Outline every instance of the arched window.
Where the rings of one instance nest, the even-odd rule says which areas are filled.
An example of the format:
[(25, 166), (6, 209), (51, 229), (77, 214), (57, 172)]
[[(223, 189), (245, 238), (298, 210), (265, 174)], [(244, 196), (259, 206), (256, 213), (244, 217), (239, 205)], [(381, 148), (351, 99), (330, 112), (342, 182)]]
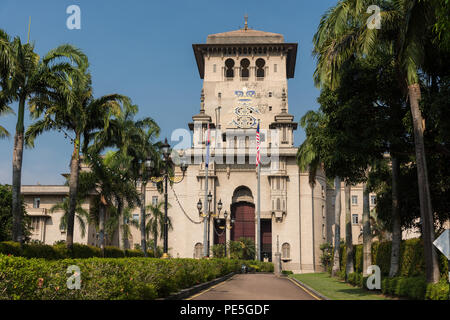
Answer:
[(248, 78), (249, 76), (249, 71), (250, 61), (247, 59), (242, 59), (240, 64), (241, 66), (241, 77), (244, 78)]
[(203, 249), (203, 245), (202, 243), (198, 243), (195, 245), (194, 252), (194, 258), (200, 259), (201, 258), (202, 258)]
[(265, 64), (265, 60), (261, 58), (260, 58), (256, 60), (256, 65), (257, 69), (256, 70), (256, 74), (257, 78), (264, 78), (265, 76), (265, 68), (264, 70)]
[(227, 59), (225, 62), (225, 76), (228, 78), (234, 78), (234, 67), (235, 63), (233, 59)]
[(285, 259), (289, 259), (290, 257), (290, 244), (288, 243), (284, 243), (282, 246), (282, 258)]

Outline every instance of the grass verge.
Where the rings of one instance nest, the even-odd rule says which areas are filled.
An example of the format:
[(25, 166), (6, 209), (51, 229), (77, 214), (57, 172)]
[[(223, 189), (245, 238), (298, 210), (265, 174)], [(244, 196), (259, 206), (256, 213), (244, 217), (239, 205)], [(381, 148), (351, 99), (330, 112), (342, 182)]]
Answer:
[(332, 300), (389, 300), (391, 299), (377, 292), (371, 292), (351, 285), (337, 279), (333, 278), (327, 273), (311, 273), (307, 274), (297, 274), (289, 276), (300, 281)]

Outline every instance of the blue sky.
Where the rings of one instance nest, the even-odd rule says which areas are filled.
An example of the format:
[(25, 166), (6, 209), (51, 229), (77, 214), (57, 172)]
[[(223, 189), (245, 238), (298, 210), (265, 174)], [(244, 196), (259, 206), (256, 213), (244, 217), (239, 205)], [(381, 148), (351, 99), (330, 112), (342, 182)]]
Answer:
[[(31, 15), (31, 40), (40, 56), (62, 43), (70, 43), (82, 49), (89, 56), (95, 96), (111, 93), (119, 93), (129, 96), (140, 109), (139, 117), (152, 116), (162, 128), (161, 138), (168, 137), (175, 128), (187, 128), (187, 124), (199, 109), (201, 84), (192, 49), (192, 43), (204, 43), (208, 34), (230, 31), (243, 27), (245, 14), (249, 14), (249, 28), (284, 34), (286, 42), (297, 42), (299, 46), (295, 79), (289, 80), (289, 111), (299, 120), (306, 111), (318, 107), (316, 99), (319, 93), (313, 83), (314, 60), (311, 55), (313, 36), (322, 14), (338, 0), (307, 1), (303, 0), (283, 0), (277, 1), (255, 0), (230, 0), (226, 1), (208, 0), (130, 0), (126, 1), (120, 0), (0, 0), (0, 27), (12, 36), (19, 36), (26, 42), (28, 29), (28, 20)], [(65, 181), (61, 174), (69, 171), (69, 164), (72, 146), (60, 133), (52, 132), (38, 137), (34, 149), (25, 149), (22, 176), (22, 184), (61, 184)], [(13, 137), (0, 141), (0, 184), (11, 184), (13, 138), (16, 119), (13, 115), (0, 118), (0, 124), (9, 130)], [(81, 8), (81, 30), (69, 30), (66, 26), (66, 8), (74, 3)], [(300, 127), (295, 136), (296, 145), (300, 144), (305, 136)], [(31, 123), (27, 115), (26, 124)]]

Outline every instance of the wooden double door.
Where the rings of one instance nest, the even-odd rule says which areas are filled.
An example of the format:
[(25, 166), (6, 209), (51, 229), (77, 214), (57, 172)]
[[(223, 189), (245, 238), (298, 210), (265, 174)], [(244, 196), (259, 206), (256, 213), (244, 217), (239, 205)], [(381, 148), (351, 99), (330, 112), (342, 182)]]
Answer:
[[(231, 212), (231, 218), (235, 220), (234, 224), (230, 232), (230, 240), (236, 241), (242, 238), (249, 238), (255, 241), (255, 208), (254, 204), (245, 202), (239, 202), (232, 205)], [(266, 257), (271, 261), (272, 253), (272, 242), (271, 223), (271, 219), (261, 219), (261, 239), (260, 243), (262, 244), (261, 253), (262, 258)], [(221, 244), (225, 243), (225, 234), (224, 233), (215, 233), (214, 238), (214, 244)], [(219, 227), (225, 227), (224, 219), (217, 219), (215, 222), (217, 230), (225, 230)]]

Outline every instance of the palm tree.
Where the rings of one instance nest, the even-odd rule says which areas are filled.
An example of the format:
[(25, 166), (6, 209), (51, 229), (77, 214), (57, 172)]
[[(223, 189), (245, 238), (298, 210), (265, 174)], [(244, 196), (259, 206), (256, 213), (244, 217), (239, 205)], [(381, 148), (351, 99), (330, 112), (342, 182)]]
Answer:
[[(309, 170), (309, 182), (311, 190), (312, 225), (313, 232), (312, 236), (314, 240), (314, 222), (315, 216), (314, 207), (315, 209), (314, 200), (314, 190), (316, 182), (316, 177), (317, 171), (320, 167), (320, 158), (315, 146), (312, 141), (313, 137), (309, 136), (302, 144), (299, 148), (297, 152), (297, 164), (302, 172)], [(304, 129), (314, 121), (318, 114), (312, 111), (308, 111), (302, 118), (300, 122), (301, 125)], [(315, 248), (312, 248), (313, 256), (313, 270), (315, 270)], [(314, 245), (315, 241), (312, 242)]]
[[(164, 202), (158, 202), (156, 205), (152, 204), (146, 207), (149, 212), (146, 216), (147, 223), (146, 224), (146, 236), (149, 240), (149, 236), (151, 233), (153, 240), (153, 250), (156, 257), (157, 252), (157, 248), (158, 239), (162, 239), (164, 228), (164, 221), (165, 221), (163, 209), (164, 207)], [(173, 228), (171, 221), (169, 217), (167, 217), (168, 221), (168, 230), (174, 229)], [(171, 204), (167, 204), (169, 208)]]
[[(134, 118), (138, 111), (138, 106), (125, 102), (123, 114), (110, 121), (108, 130), (101, 132), (96, 138), (92, 147), (97, 153), (108, 147), (117, 147), (122, 157), (131, 159), (130, 160), (124, 174), (129, 179), (134, 180), (136, 184), (141, 180), (141, 197), (140, 201), (141, 211), (141, 224), (140, 228), (141, 234), (141, 247), (145, 255), (147, 254), (145, 238), (145, 190), (148, 178), (153, 175), (159, 175), (161, 164), (161, 157), (158, 148), (159, 143), (153, 142), (159, 135), (160, 128), (152, 118), (148, 117), (136, 121)], [(155, 165), (150, 173), (144, 165), (148, 159), (151, 159)], [(121, 214), (121, 208), (123, 208), (123, 200), (119, 198), (119, 217)]]
[[(121, 153), (117, 151), (109, 151), (103, 156), (89, 152), (85, 154), (86, 159), (85, 161), (89, 166), (91, 170), (80, 174), (80, 179), (79, 196), (84, 198), (91, 197), (93, 205), (91, 213), (99, 225), (100, 246), (103, 251), (105, 244), (105, 233), (109, 235), (109, 241), (121, 223), (119, 223), (122, 210), (121, 206), (125, 203), (130, 207), (134, 207), (138, 203), (139, 199), (137, 191), (133, 182), (126, 178), (125, 173), (128, 167), (129, 158), (123, 158)], [(92, 191), (95, 191), (94, 195)]]
[(66, 245), (70, 251), (73, 246), (73, 231), (80, 166), (80, 156), (81, 150), (87, 152), (90, 143), (99, 132), (107, 129), (110, 121), (115, 116), (119, 116), (121, 112), (121, 103), (130, 100), (126, 97), (118, 94), (108, 95), (95, 99), (92, 93), (91, 76), (88, 70), (89, 64), (86, 56), (78, 54), (84, 58), (77, 61), (77, 67), (69, 72), (62, 72), (61, 76), (51, 82), (50, 88), (30, 99), (32, 114), (35, 119), (43, 115), (43, 119), (38, 120), (27, 129), (26, 136), (27, 144), (33, 147), (35, 138), (44, 132), (57, 129), (64, 131), (66, 136), (72, 134), (73, 149), (70, 166), (69, 193), (70, 204), (69, 209), (67, 237)]
[[(24, 128), (25, 105), (32, 95), (46, 90), (48, 83), (46, 81), (55, 76), (63, 70), (68, 70), (72, 67), (62, 58), (65, 57), (75, 61), (80, 59), (78, 51), (72, 50), (73, 47), (65, 45), (52, 50), (41, 60), (39, 56), (34, 52), (34, 46), (28, 43), (23, 45), (19, 37), (10, 40), (9, 36), (2, 30), (0, 30), (0, 84), (2, 88), (0, 96), (0, 105), (6, 105), (14, 102), (18, 102), (18, 108), (16, 130), (14, 138), (13, 161), (13, 197), (12, 202), (13, 224), (13, 240), (23, 242), (21, 223), (22, 220), (20, 198), (22, 165), (25, 127)], [(3, 136), (6, 132), (3, 130)]]
[[(302, 171), (309, 169), (309, 181), (311, 188), (312, 200), (312, 220), (314, 224), (314, 193), (315, 179), (317, 171), (320, 167), (321, 163), (320, 156), (320, 151), (317, 147), (321, 145), (322, 135), (322, 130), (326, 121), (325, 116), (322, 112), (309, 111), (301, 118), (300, 125), (305, 129), (307, 138), (299, 148), (297, 154), (297, 163)], [(332, 274), (334, 277), (340, 269), (340, 228), (341, 206), (340, 200), (341, 198), (340, 188), (341, 184), (341, 180), (339, 177), (335, 177), (335, 219), (334, 256)], [(313, 252), (315, 251), (313, 247)]]
[[(12, 109), (8, 106), (6, 104), (2, 104), (1, 97), (2, 92), (0, 92), (0, 116), (2, 116), (8, 114), (14, 113)], [(2, 126), (0, 126), (0, 139), (5, 138), (10, 136), (9, 132)]]
[[(85, 237), (86, 229), (86, 223), (90, 222), (89, 212), (82, 207), (82, 201), (78, 199), (76, 209), (76, 216), (79, 226), (80, 226), (81, 236), (83, 238)], [(65, 198), (62, 202), (52, 206), (49, 213), (53, 213), (59, 211), (65, 212), (60, 221), (60, 230), (67, 230), (67, 224), (69, 212), (69, 199)]]
[[(362, 57), (373, 54), (377, 50), (389, 51), (395, 58), (398, 71), (400, 87), (404, 87), (409, 100), (413, 121), (420, 203), (427, 281), (436, 282), (440, 279), (437, 256), (432, 244), (434, 239), (434, 225), (423, 137), (424, 130), (422, 113), (419, 108), (420, 97), (419, 70), (423, 63), (426, 37), (434, 18), (434, 11), (431, 1), (405, 0), (377, 1), (369, 0), (342, 0), (334, 7), (330, 9), (323, 15), (318, 29), (314, 37), (314, 54), (317, 58), (317, 66), (315, 72), (315, 81), (317, 85), (325, 84), (333, 88), (339, 85), (340, 69), (345, 63), (356, 56)], [(379, 30), (368, 28), (366, 23), (369, 16), (365, 11), (371, 4), (376, 4), (383, 8), (380, 13), (383, 27)]]

